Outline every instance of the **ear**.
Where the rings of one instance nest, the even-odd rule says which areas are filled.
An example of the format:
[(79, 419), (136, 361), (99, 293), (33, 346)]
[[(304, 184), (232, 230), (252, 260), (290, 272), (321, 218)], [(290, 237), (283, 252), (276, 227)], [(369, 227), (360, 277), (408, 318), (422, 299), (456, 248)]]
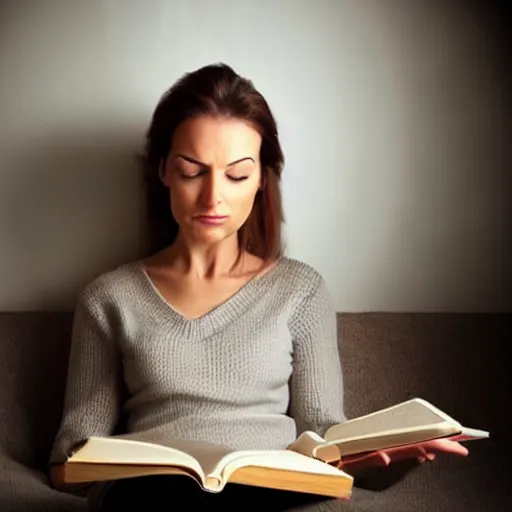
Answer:
[(162, 159), (159, 166), (158, 173), (159, 177), (162, 182), (164, 186), (168, 187), (168, 182), (166, 168), (166, 160)]

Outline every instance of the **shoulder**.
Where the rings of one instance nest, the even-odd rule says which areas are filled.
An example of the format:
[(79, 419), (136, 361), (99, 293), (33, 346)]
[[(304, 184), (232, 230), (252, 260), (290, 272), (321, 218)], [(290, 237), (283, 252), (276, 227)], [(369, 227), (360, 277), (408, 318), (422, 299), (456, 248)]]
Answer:
[(303, 290), (313, 291), (319, 287), (325, 285), (325, 281), (321, 273), (311, 265), (300, 260), (292, 258), (286, 257), (279, 263), (283, 268), (283, 277), (293, 283), (299, 288)]
[(325, 279), (319, 271), (309, 264), (302, 261), (289, 258), (282, 262), (284, 266), (282, 289), (288, 291), (291, 307), (289, 321), (289, 325), (293, 333), (299, 333), (318, 325), (333, 326), (336, 318), (333, 300)]
[(133, 294), (133, 287), (137, 277), (140, 264), (139, 260), (120, 265), (98, 275), (86, 284), (80, 291), (78, 295), (78, 301), (92, 305), (103, 305), (113, 301), (116, 301)]
[(282, 259), (280, 263), (281, 268), (279, 273), (280, 281), (279, 285), (281, 292), (293, 297), (295, 306), (307, 299), (320, 294), (329, 300), (329, 293), (326, 282), (322, 274), (315, 268), (311, 265), (300, 260), (286, 257)]

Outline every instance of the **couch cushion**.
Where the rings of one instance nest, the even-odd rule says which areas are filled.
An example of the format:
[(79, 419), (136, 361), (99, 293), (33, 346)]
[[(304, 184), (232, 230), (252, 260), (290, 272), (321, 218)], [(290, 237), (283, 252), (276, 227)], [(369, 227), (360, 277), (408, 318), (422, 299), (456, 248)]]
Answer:
[(512, 358), (506, 356), (508, 346), (512, 340), (512, 315), (498, 314), (406, 314), (362, 313), (338, 315), (340, 336), (340, 349), (344, 372), (346, 412), (349, 417), (358, 416), (415, 396), (427, 399), (467, 426), (492, 431), (493, 442), (512, 455), (512, 440), (509, 434), (508, 411), (504, 405), (510, 402), (510, 377), (512, 373)]
[(374, 510), (388, 510), (396, 512), (415, 510), (436, 511), (474, 511), (481, 510), (499, 512), (509, 510), (512, 501), (511, 472), (512, 443), (509, 431), (508, 411), (512, 359), (506, 356), (506, 345), (512, 341), (512, 316), (502, 314), (401, 314), (366, 313), (339, 315), (341, 358), (343, 362), (346, 396), (346, 413), (350, 419), (416, 396), (427, 399), (467, 426), (491, 431), (492, 439), (467, 444), (471, 454), (466, 458), (439, 456), (435, 463), (425, 465), (415, 470), (398, 484), (378, 494)]

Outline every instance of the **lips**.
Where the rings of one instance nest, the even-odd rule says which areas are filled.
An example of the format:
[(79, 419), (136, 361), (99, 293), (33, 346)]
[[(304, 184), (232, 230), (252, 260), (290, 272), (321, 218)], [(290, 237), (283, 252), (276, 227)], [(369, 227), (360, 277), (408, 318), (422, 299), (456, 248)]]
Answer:
[(228, 218), (227, 216), (209, 215), (200, 215), (202, 216), (198, 216), (194, 217), (194, 220), (203, 224), (210, 225), (219, 225), (224, 223)]

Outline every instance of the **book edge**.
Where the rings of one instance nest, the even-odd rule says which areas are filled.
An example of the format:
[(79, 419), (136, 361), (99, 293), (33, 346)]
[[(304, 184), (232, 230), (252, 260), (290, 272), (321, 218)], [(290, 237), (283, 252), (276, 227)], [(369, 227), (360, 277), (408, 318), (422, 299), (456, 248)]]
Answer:
[(400, 428), (388, 430), (380, 430), (375, 433), (362, 436), (353, 436), (349, 438), (336, 438), (337, 441), (342, 440), (356, 440), (369, 438), (373, 438), (377, 435), (414, 431), (417, 429), (433, 428), (440, 425), (449, 425), (455, 428), (462, 429), (462, 425), (456, 420), (433, 405), (429, 402), (421, 398), (416, 397), (372, 412), (364, 415), (353, 418), (344, 423), (333, 425), (325, 431), (324, 438), (327, 443), (334, 442), (334, 440), (329, 439), (329, 432), (334, 432), (337, 427), (341, 427), (348, 423), (358, 421), (378, 415), (404, 406), (410, 403), (419, 403), (439, 416), (443, 420), (438, 422), (410, 428)]

